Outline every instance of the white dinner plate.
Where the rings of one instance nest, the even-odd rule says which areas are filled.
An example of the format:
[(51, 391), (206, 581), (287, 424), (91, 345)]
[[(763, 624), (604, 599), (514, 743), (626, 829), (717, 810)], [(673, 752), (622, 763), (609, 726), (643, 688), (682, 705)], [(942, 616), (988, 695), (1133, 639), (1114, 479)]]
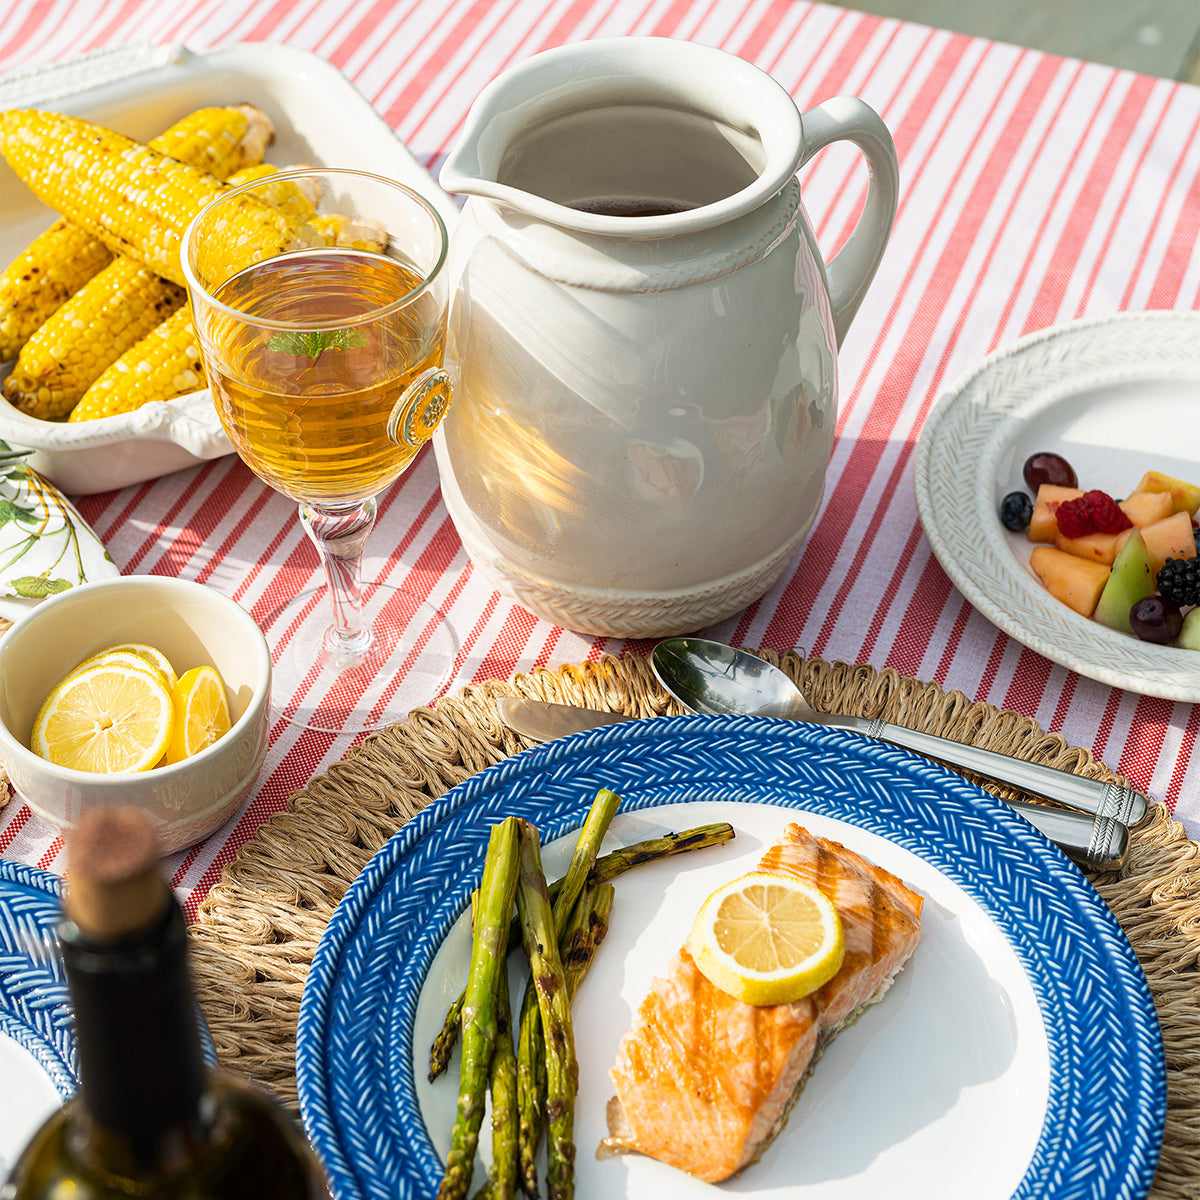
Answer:
[(1150, 469), (1200, 484), (1200, 313), (1146, 312), (1084, 320), (1032, 334), (986, 358), (943, 396), (925, 423), (916, 449), (915, 480), (918, 511), (933, 552), (956, 586), (977, 610), (1012, 637), (1051, 660), (1095, 680), (1142, 694), (1190, 702), (1200, 701), (1200, 652), (1147, 643), (1078, 615), (1047, 592), (1028, 565), (1032, 545), (1023, 534), (1008, 533), (998, 519), (1000, 500), (1011, 490), (1025, 490), (1021, 467), (1031, 453), (1046, 450), (1062, 454), (1075, 468), (1081, 489), (1098, 488), (1122, 499)]
[(573, 1003), (580, 1082), (575, 1132), (577, 1195), (615, 1200), (696, 1200), (718, 1194), (712, 1186), (641, 1155), (597, 1161), (617, 1047), (654, 975), (663, 972), (706, 894), (752, 867), (792, 820), (842, 842), (908, 881), (925, 897), (920, 944), (887, 996), (827, 1048), (782, 1132), (760, 1161), (720, 1188), (730, 1193), (804, 1200), (1085, 1200), (1136, 1200), (1145, 1195), (1157, 1158), (1165, 1101), (1165, 1077), (1154, 1005), (1128, 943), (1095, 891), (1059, 851), (1004, 805), (945, 768), (905, 751), (838, 730), (761, 718), (671, 717), (611, 726), (547, 743), (481, 772), (418, 814), (375, 855), (340, 903), (318, 947), (304, 993), (298, 1029), (297, 1066), (302, 1115), (339, 1200), (416, 1200), (436, 1192), (455, 1111), (458, 1061), (432, 1085), (426, 1078), (429, 1044), (468, 973), (469, 941), (464, 912), (479, 879), (490, 826), (508, 814), (528, 817), (543, 833), (547, 874), (560, 873), (595, 790), (610, 786), (623, 800), (604, 848), (724, 819), (737, 831), (733, 842), (634, 870), (618, 879), (609, 933)]

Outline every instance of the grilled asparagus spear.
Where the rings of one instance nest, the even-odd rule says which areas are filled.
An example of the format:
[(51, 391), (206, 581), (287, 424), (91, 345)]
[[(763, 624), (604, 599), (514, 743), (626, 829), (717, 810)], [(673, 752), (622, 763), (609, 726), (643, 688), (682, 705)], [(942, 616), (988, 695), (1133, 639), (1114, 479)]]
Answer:
[[(692, 850), (720, 844), (733, 838), (734, 830), (726, 823), (716, 823), (632, 844), (598, 857), (589, 878), (589, 882), (608, 882), (637, 866)], [(428, 1079), (432, 1082), (446, 1070), (458, 1035), (465, 991), (450, 1006), (442, 1026), (431, 1046)], [(509, 934), (509, 946), (516, 946), (520, 940), (519, 928), (514, 927)], [(555, 898), (562, 881), (557, 879), (549, 888), (551, 900)]]
[(492, 828), (479, 895), (472, 946), (471, 963), (462, 1018), (463, 1047), (458, 1104), (445, 1173), (437, 1194), (438, 1200), (459, 1200), (466, 1195), (472, 1174), (490, 1066), (497, 1035), (498, 976), (505, 971), (508, 930), (519, 876), (523, 840), (518, 819), (510, 817)]

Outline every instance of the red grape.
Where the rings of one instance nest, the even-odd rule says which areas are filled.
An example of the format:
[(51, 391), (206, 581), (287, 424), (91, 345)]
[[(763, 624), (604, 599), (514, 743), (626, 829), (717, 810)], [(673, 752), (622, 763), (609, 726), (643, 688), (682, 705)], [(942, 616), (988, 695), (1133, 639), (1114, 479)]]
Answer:
[(1050, 452), (1039, 452), (1030, 456), (1025, 462), (1023, 468), (1023, 477), (1028, 487), (1035, 494), (1042, 484), (1073, 488), (1077, 487), (1078, 482), (1076, 473), (1070, 464), (1060, 455)]
[(1152, 596), (1137, 601), (1131, 608), (1129, 616), (1131, 627), (1136, 636), (1143, 640), (1160, 644), (1169, 644), (1178, 636), (1182, 626), (1182, 616), (1178, 605), (1160, 596)]

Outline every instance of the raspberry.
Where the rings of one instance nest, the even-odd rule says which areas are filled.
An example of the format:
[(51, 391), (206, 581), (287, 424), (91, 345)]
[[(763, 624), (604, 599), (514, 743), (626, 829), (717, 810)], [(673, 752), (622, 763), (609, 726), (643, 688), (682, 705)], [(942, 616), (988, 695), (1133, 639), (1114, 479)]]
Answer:
[(1090, 507), (1086, 502), (1086, 496), (1060, 503), (1055, 515), (1059, 530), (1065, 537), (1074, 538), (1085, 536), (1095, 531), (1095, 526)]
[(1093, 490), (1086, 493), (1081, 499), (1088, 503), (1096, 530), (1103, 533), (1116, 534), (1132, 527), (1132, 523), (1113, 498), (1100, 490)]
[(1156, 578), (1159, 593), (1165, 598), (1182, 607), (1200, 603), (1200, 559), (1196, 558), (1187, 559), (1167, 558)]
[(1055, 514), (1060, 532), (1067, 538), (1078, 538), (1094, 532), (1101, 532), (1115, 534), (1131, 527), (1132, 523), (1112, 497), (1099, 490), (1092, 490), (1079, 497), (1061, 504)]

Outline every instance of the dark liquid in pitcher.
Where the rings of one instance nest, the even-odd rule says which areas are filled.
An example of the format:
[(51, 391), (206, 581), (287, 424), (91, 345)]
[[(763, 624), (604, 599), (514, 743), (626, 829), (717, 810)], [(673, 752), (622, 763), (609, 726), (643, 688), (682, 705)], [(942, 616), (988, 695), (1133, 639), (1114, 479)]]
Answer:
[(569, 205), (574, 209), (592, 214), (617, 217), (648, 217), (679, 214), (691, 210), (692, 205), (636, 198), (615, 198), (613, 199), (580, 202)]

